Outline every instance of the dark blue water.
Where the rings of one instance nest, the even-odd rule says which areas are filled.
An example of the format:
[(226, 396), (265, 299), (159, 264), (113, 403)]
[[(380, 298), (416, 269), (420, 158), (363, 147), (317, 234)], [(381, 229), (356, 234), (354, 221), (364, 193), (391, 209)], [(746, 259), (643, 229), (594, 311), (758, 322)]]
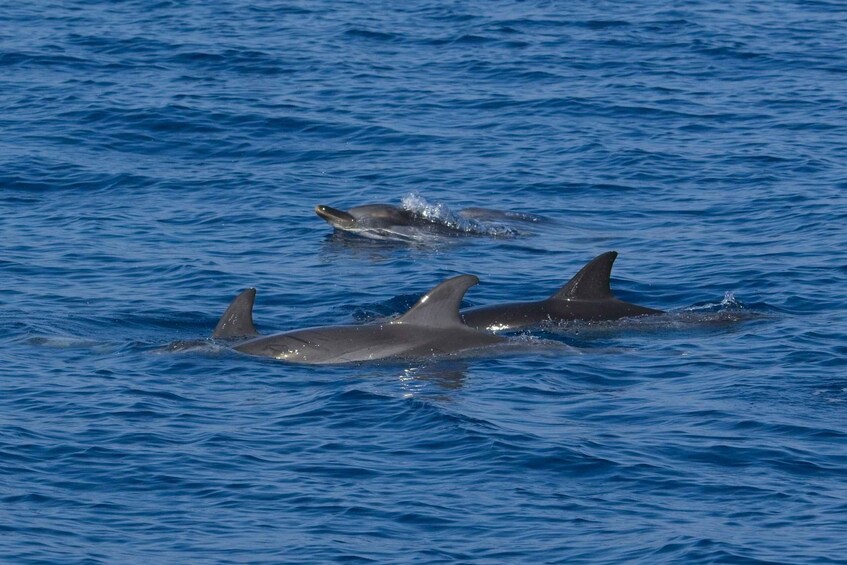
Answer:
[[(649, 2), (207, 2), (174, 0), (158, 2), (4, 2), (0, 8), (0, 540), (4, 561), (55, 563), (185, 562), (742, 563), (844, 563), (847, 542), (847, 6), (834, 1)], [(170, 341), (207, 337), (231, 298), (245, 286), (259, 287), (255, 319), (263, 331), (366, 321), (399, 313), (446, 276), (472, 272), (483, 280), (467, 294), (466, 306), (545, 298), (596, 254), (618, 250), (612, 284), (620, 298), (671, 312), (659, 321), (567, 326), (516, 337), (525, 347), (475, 358), (328, 367), (286, 365), (213, 348), (177, 353), (162, 350)], [(545, 216), (517, 237), (480, 237), (409, 245), (338, 237), (312, 212), (315, 204), (398, 203), (412, 193), (455, 210), (477, 205)]]

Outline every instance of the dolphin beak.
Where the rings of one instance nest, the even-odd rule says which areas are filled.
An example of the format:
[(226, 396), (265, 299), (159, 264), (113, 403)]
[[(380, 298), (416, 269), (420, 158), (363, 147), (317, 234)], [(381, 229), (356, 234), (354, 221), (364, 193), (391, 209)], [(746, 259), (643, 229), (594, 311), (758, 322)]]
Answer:
[(347, 212), (323, 205), (316, 205), (315, 210), (316, 214), (334, 227), (341, 228), (351, 228), (355, 223), (355, 218)]

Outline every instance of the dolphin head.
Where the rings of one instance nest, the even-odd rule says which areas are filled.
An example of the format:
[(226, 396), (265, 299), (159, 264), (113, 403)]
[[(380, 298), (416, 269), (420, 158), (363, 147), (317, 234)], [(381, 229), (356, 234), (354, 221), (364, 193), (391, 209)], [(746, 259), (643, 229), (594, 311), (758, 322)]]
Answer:
[(325, 205), (316, 205), (315, 210), (316, 214), (335, 228), (345, 230), (355, 229), (357, 224), (356, 218), (347, 212)]

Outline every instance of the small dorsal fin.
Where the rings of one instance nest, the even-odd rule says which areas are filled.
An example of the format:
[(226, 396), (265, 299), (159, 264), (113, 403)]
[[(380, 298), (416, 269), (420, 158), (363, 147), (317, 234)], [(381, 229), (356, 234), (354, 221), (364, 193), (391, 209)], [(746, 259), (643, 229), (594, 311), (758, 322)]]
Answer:
[(445, 327), (459, 325), (463, 325), (459, 312), (461, 301), (468, 289), (479, 282), (478, 276), (470, 275), (461, 275), (446, 280), (428, 292), (408, 311), (393, 323), (398, 323), (431, 327)]
[(618, 254), (614, 251), (609, 251), (598, 256), (588, 263), (558, 291), (550, 298), (554, 300), (600, 300), (613, 298), (610, 286), (610, 279), (612, 267)]
[(225, 312), (216, 326), (213, 334), (213, 338), (220, 338), (224, 339), (229, 338), (257, 336), (258, 333), (253, 323), (252, 314), (256, 292), (256, 288), (248, 288), (242, 292), (234, 299)]

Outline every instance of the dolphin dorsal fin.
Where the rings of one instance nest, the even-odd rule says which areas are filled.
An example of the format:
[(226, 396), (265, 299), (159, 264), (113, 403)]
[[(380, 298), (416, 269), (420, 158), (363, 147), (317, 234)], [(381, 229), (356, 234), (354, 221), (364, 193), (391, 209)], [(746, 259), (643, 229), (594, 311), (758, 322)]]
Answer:
[(600, 300), (613, 298), (610, 286), (610, 279), (612, 267), (618, 254), (614, 251), (609, 251), (598, 256), (588, 263), (558, 291), (550, 298), (554, 300)]
[(257, 336), (258, 333), (253, 323), (252, 314), (256, 292), (256, 288), (248, 288), (239, 294), (231, 303), (217, 324), (213, 333), (213, 338), (220, 338), (224, 339), (229, 338)]
[(459, 312), (460, 303), (466, 292), (470, 287), (478, 284), (479, 278), (473, 275), (461, 275), (446, 280), (428, 292), (409, 310), (393, 323), (398, 323), (431, 327), (446, 327), (458, 325), (463, 325)]

